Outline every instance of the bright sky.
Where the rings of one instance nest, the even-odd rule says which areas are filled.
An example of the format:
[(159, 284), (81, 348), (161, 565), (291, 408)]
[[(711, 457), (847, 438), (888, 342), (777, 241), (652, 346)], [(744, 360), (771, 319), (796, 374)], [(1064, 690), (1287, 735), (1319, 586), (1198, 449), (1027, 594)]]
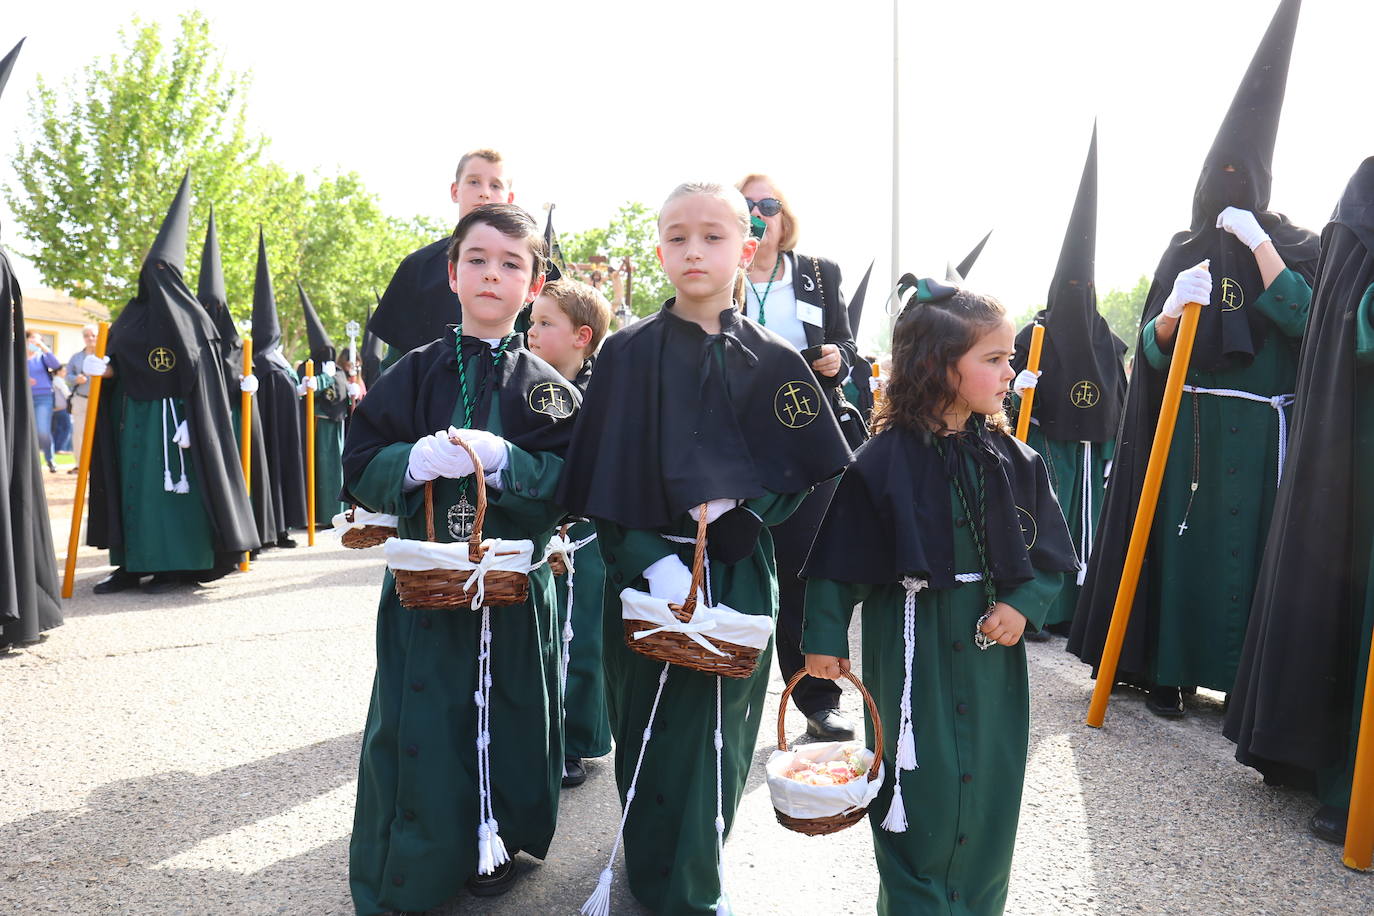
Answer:
[[(702, 176), (732, 181), (751, 171), (772, 172), (803, 221), (800, 250), (839, 260), (850, 292), (873, 257), (881, 287), (890, 273), (892, 57), (890, 0), (694, 0), (678, 4), (633, 0), (339, 4), (202, 1), (231, 69), (253, 71), (252, 126), (272, 139), (271, 155), (296, 170), (357, 170), (391, 213), (453, 218), (447, 187), (459, 152), (475, 146), (496, 146), (510, 158), (518, 202), (534, 211), (553, 200), (560, 233), (602, 224), (622, 201), (636, 198), (656, 207), (677, 182)], [(1185, 227), (1197, 171), (1277, 0), (957, 0), (901, 0), (901, 270), (939, 276), (989, 229), (996, 230), (970, 280), (1017, 311), (1045, 299), (1095, 116), (1100, 122), (1099, 289), (1127, 287), (1153, 269), (1171, 233)], [(1374, 151), (1374, 118), (1368, 117), (1367, 40), (1374, 31), (1374, 4), (1344, 0), (1307, 0), (1299, 27), (1275, 165), (1273, 207), (1319, 231), (1356, 166)], [(29, 37), (0, 106), (0, 137), (22, 128), (36, 74), (55, 81), (116, 48), (116, 31), (136, 14), (170, 24), (188, 4), (171, 0), (9, 4), (0, 45)], [(12, 217), (0, 202), (7, 243), (17, 242)], [(871, 298), (862, 340), (880, 318)], [(14, 181), (4, 153), (0, 181)]]

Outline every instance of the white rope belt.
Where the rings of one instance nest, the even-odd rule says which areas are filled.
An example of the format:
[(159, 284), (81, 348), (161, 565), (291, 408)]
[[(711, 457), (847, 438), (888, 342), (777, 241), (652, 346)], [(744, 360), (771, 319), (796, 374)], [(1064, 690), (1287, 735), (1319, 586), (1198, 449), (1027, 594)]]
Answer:
[(1273, 408), (1277, 415), (1278, 427), (1278, 454), (1276, 487), (1281, 482), (1287, 448), (1287, 421), (1285, 409), (1294, 403), (1295, 395), (1291, 393), (1272, 396), (1265, 396), (1241, 390), (1231, 389), (1215, 389), (1184, 385), (1182, 391), (1194, 394), (1203, 394), (1240, 399), (1268, 405)]
[(983, 578), (982, 573), (966, 573), (956, 574), (954, 578), (957, 583), (966, 584), (981, 582)]
[(566, 686), (571, 654), (570, 646), (574, 636), (572, 617), (574, 602), (574, 593), (575, 571), (574, 556), (576, 552), (598, 538), (594, 532), (587, 537), (574, 542), (565, 537), (557, 536), (551, 541), (542, 562), (547, 562), (554, 553), (560, 553), (564, 556), (567, 580), (567, 596), (565, 622), (561, 635), (562, 651), (560, 673), (560, 683), (564, 693), (564, 700), (566, 704)]
[(1088, 561), (1092, 546), (1093, 535), (1092, 486), (1091, 476), (1092, 470), (1092, 462), (1091, 455), (1092, 443), (1086, 440), (1081, 442), (1083, 449), (1081, 492), (1080, 538), (1079, 549), (1079, 567), (1076, 580), (1078, 585), (1083, 585), (1085, 581)]

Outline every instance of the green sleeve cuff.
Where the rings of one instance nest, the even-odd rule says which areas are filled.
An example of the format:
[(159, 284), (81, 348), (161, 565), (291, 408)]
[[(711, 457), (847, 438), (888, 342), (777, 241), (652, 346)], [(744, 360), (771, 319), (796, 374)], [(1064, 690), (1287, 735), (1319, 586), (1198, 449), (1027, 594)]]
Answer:
[(842, 658), (850, 658), (848, 632), (854, 606), (857, 602), (855, 586), (831, 580), (811, 579), (806, 582), (801, 648), (805, 653), (829, 655)]
[(1163, 352), (1159, 345), (1156, 335), (1156, 319), (1152, 319), (1142, 328), (1141, 350), (1145, 356), (1150, 366), (1159, 371), (1166, 371), (1171, 361), (1170, 355)]
[(1371, 285), (1365, 292), (1357, 309), (1356, 316), (1357, 329), (1356, 352), (1357, 362), (1362, 365), (1374, 364), (1374, 285)]
[(597, 543), (606, 569), (606, 588), (617, 594), (622, 588), (632, 586), (643, 577), (644, 570), (666, 556), (677, 553), (676, 546), (653, 531), (644, 529), (628, 529), (604, 520), (595, 520), (598, 537)]
[(509, 457), (506, 465), (500, 473), (502, 488), (488, 487), (487, 495), (490, 506), (498, 511), (520, 529), (538, 532), (554, 526), (564, 514), (563, 509), (553, 502), (564, 464), (563, 459), (549, 452), (529, 452), (508, 443)]
[(1272, 320), (1287, 337), (1300, 338), (1305, 331), (1312, 294), (1312, 288), (1303, 277), (1290, 269), (1285, 269), (1256, 300), (1255, 307)]
[(358, 479), (350, 483), (349, 490), (365, 507), (372, 511), (404, 517), (413, 516), (423, 509), (423, 486), (406, 492), (404, 486), (412, 443), (393, 443), (380, 451), (371, 461)]
[(761, 519), (764, 525), (770, 527), (785, 521), (802, 503), (811, 491), (794, 494), (779, 494), (768, 492), (763, 496), (747, 500), (742, 504)]
[(1037, 570), (1035, 577), (1028, 582), (1010, 589), (998, 590), (998, 601), (1008, 604), (1027, 618), (1028, 625), (1038, 632), (1042, 628), (1050, 607), (1058, 596), (1063, 584), (1064, 574), (1056, 572), (1048, 572)]

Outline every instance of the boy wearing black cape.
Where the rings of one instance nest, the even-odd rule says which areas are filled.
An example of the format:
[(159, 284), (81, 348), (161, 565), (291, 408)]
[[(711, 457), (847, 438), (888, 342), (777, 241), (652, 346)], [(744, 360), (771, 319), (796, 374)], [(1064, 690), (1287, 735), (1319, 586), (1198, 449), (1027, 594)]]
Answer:
[(142, 575), (153, 574), (145, 591), (165, 591), (184, 581), (183, 571), (198, 580), (231, 570), (243, 553), (259, 547), (230, 417), (217, 330), (183, 280), (190, 194), (188, 172), (141, 269), (137, 296), (127, 304), (109, 331), (107, 381), (102, 390), (93, 447), (88, 544), (108, 549), (116, 570), (95, 586), (99, 594), (137, 585)]
[[(529, 598), (522, 604), (484, 610), (411, 611), (400, 604), (391, 572), (384, 578), (377, 620), (377, 669), (361, 754), (358, 795), (350, 849), (350, 884), (358, 916), (437, 907), (464, 886), (477, 895), (501, 894), (511, 886), (515, 851), (545, 858), (555, 829), (563, 756), (558, 628), (549, 570), (540, 564), (529, 575)], [(544, 243), (530, 215), (511, 205), (495, 204), (470, 211), (455, 228), (450, 277), (472, 304), (461, 326), (450, 326), (443, 337), (404, 356), (381, 376), (353, 413), (344, 451), (345, 499), (372, 511), (397, 515), (401, 538), (425, 540), (425, 482), (432, 482), (436, 538), (443, 543), (465, 539), (471, 531), (476, 497), (472, 461), (449, 437), (457, 434), (479, 453), (486, 475), (488, 504), (483, 537), (531, 540), (541, 552), (564, 512), (552, 502), (580, 397), (548, 364), (530, 354), (513, 326), (516, 315), (543, 284)], [(474, 699), (482, 664), (490, 676), (487, 732)]]
[(1224, 734), (1237, 744), (1236, 759), (1263, 772), (1266, 782), (1315, 791), (1321, 804), (1310, 824), (1314, 834), (1334, 842), (1343, 842), (1374, 617), (1374, 477), (1366, 457), (1374, 453), (1374, 158), (1365, 160), (1350, 181), (1322, 237), (1322, 250), (1301, 358), (1289, 450), (1264, 553), (1243, 654), (1224, 723)]
[(1179, 320), (1189, 300), (1203, 305), (1152, 532), (1120, 661), (1119, 678), (1150, 688), (1147, 707), (1160, 716), (1183, 716), (1181, 687), (1202, 686), (1226, 692), (1233, 685), (1278, 480), (1285, 433), (1318, 249), (1318, 237), (1268, 209), (1274, 148), (1300, 0), (1282, 0), (1209, 152), (1195, 192), (1191, 228), (1174, 236), (1158, 267), (1147, 300), (1107, 497), (1067, 648), (1086, 663), (1098, 665), (1110, 621), (1155, 430)]

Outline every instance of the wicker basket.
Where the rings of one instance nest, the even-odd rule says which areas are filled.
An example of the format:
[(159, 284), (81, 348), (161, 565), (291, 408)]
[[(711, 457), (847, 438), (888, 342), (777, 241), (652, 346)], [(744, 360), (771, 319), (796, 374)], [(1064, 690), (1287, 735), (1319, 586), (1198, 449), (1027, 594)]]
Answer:
[[(813, 836), (825, 835), (837, 832), (858, 823), (867, 813), (868, 808), (858, 808), (840, 814), (816, 818), (799, 818), (786, 814), (775, 807), (776, 820), (783, 826), (798, 833)], [(843, 676), (853, 683), (862, 694), (872, 719), (875, 739), (874, 757), (866, 778), (871, 782), (877, 779), (883, 759), (883, 730), (875, 702), (859, 678), (849, 672), (844, 672)], [(785, 726), (785, 715), (790, 697), (795, 687), (806, 675), (806, 671), (799, 671), (789, 681), (780, 699), (778, 719), (778, 750), (784, 752), (788, 750)]]
[[(555, 576), (564, 576), (567, 572), (566, 558), (563, 552), (554, 552), (549, 554), (548, 560), (548, 564), (551, 571)], [(563, 524), (559, 530), (558, 538), (566, 540), (571, 524)]]
[[(368, 524), (358, 527), (351, 527), (344, 531), (341, 537), (341, 542), (344, 547), (354, 549), (366, 549), (381, 545), (389, 538), (397, 536), (397, 529), (392, 527)], [(350, 525), (354, 522), (356, 509), (356, 505), (351, 505), (346, 514), (346, 518)]]
[[(436, 569), (418, 571), (395, 569), (393, 573), (400, 604), (411, 609), (431, 609), (470, 608), (476, 589), (466, 589), (464, 584), (471, 576), (470, 572), (460, 570)], [(490, 606), (506, 606), (524, 603), (529, 591), (528, 574), (504, 570), (491, 570), (485, 574), (483, 585), (485, 591), (484, 604)], [(487, 506), (486, 486), (483, 467), (477, 455), (460, 437), (452, 436), (450, 441), (466, 450), (473, 463), (473, 476), (476, 482), (476, 509), (472, 532), (468, 540), (470, 561), (477, 564), (493, 544), (483, 543), (482, 532)], [(436, 541), (433, 500), (433, 481), (426, 481), (424, 499), (427, 541)]]
[[(648, 621), (625, 619), (623, 623), (627, 645), (634, 651), (653, 659), (667, 662), (707, 674), (746, 679), (754, 673), (761, 650), (709, 637), (704, 638), (725, 655), (712, 654), (684, 633), (664, 631), (636, 639), (635, 633), (656, 629), (658, 625)], [(701, 508), (695, 545), (690, 590), (682, 605), (670, 604), (669, 609), (678, 620), (684, 623), (690, 622), (696, 607), (698, 592), (702, 585), (706, 544), (707, 514), (705, 504)]]

